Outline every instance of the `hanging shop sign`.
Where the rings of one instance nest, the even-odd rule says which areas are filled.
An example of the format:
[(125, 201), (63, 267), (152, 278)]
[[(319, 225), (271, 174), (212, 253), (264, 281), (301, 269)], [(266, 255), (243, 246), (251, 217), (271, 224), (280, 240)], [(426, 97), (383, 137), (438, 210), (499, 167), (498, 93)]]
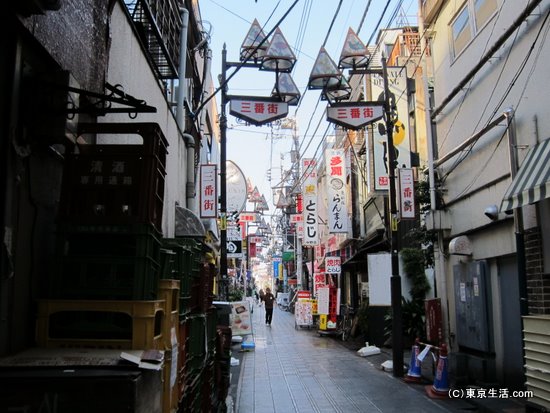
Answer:
[(328, 225), (329, 233), (348, 233), (348, 216), (346, 202), (346, 164), (345, 151), (342, 149), (327, 149), (325, 155), (326, 162), (328, 213)]
[(252, 222), (256, 222), (257, 218), (257, 213), (253, 212), (241, 212), (239, 215), (239, 221), (242, 222), (250, 223)]
[(254, 125), (259, 126), (269, 123), (287, 116), (288, 112), (288, 104), (285, 102), (274, 101), (267, 98), (243, 97), (236, 98), (234, 96), (230, 101), (230, 114), (247, 122)]
[(305, 178), (302, 191), (303, 195), (303, 213), (304, 229), (303, 246), (314, 246), (319, 244), (318, 214), (317, 183), (317, 168), (315, 159), (309, 158), (304, 158), (302, 162), (302, 170)]
[(383, 104), (380, 102), (345, 102), (341, 103), (335, 103), (327, 108), (327, 121), (334, 123), (348, 129), (357, 130), (371, 123), (381, 119), (383, 116)]
[(242, 240), (238, 241), (234, 240), (228, 240), (226, 246), (227, 244), (227, 257), (230, 258), (242, 258), (243, 254), (242, 253)]
[(200, 218), (217, 218), (217, 212), (218, 208), (217, 201), (217, 166), (213, 164), (202, 164), (200, 167)]
[(410, 168), (399, 168), (398, 172), (399, 192), (398, 190), (399, 202), (399, 213), (401, 219), (415, 219), (415, 205), (414, 182), (413, 170)]
[(341, 257), (337, 256), (332, 257), (328, 256), (326, 257), (325, 258), (325, 271), (326, 273), (335, 274), (340, 274), (341, 272)]
[(282, 278), (282, 256), (274, 256), (272, 257), (273, 271), (273, 277), (276, 279)]
[[(388, 75), (390, 94), (389, 98), (390, 104), (395, 109), (392, 114), (393, 128), (393, 142), (395, 157), (398, 166), (407, 168), (411, 166), (410, 161), (411, 157), (408, 120), (409, 118), (407, 92), (407, 81), (406, 70), (402, 67), (388, 67), (387, 71)], [(374, 178), (375, 176), (374, 190), (389, 190), (388, 155), (386, 126), (384, 121), (380, 120), (373, 124)], [(370, 78), (372, 97), (380, 101), (384, 99), (384, 80), (382, 75), (374, 73)]]
[(303, 215), (301, 214), (291, 214), (290, 217), (290, 223), (296, 223), (303, 222)]

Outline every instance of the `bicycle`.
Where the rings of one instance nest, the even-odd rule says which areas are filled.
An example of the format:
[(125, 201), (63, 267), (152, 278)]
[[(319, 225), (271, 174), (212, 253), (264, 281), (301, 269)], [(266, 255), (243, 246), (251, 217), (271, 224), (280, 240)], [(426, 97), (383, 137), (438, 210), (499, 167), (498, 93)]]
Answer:
[(342, 341), (347, 341), (351, 335), (351, 333), (353, 326), (353, 309), (346, 305), (341, 305), (341, 314), (340, 318), (339, 329), (341, 336)]

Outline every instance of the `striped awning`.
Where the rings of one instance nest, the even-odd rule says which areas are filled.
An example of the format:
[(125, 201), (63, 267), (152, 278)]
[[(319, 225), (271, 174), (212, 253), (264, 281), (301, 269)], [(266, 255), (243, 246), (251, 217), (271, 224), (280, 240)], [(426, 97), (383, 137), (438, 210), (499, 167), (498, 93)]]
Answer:
[(509, 211), (519, 207), (537, 202), (550, 197), (550, 138), (531, 148), (508, 189), (503, 198), (500, 209), (502, 211)]

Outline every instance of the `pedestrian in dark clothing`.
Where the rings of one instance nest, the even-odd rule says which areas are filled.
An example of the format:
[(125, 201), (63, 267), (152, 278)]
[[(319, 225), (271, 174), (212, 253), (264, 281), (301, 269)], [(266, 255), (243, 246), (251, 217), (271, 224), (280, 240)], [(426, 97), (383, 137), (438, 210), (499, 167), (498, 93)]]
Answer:
[(261, 306), (263, 301), (264, 301), (264, 298), (265, 294), (263, 290), (264, 289), (260, 289), (259, 293), (260, 301), (259, 306)]
[(271, 292), (270, 288), (266, 288), (266, 292), (264, 296), (263, 300), (265, 303), (266, 323), (267, 325), (271, 325), (273, 313), (273, 309), (275, 298), (273, 294)]

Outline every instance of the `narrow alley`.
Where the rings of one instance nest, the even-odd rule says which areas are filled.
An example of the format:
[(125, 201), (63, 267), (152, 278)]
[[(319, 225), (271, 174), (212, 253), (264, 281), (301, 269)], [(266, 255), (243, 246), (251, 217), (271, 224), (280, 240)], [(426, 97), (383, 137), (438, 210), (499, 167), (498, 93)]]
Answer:
[(338, 339), (319, 335), (316, 329), (295, 329), (294, 314), (275, 308), (272, 327), (264, 325), (265, 308), (255, 306), (253, 314), (253, 336), (247, 337), (246, 341), (255, 340), (255, 350), (240, 351), (240, 344), (233, 344), (233, 357), (240, 359), (240, 366), (232, 371), (233, 377), (231, 393), (234, 399), (234, 409), (236, 413), (343, 412), (401, 412), (404, 408), (409, 412), (453, 412), (476, 411), (475, 407), (463, 400), (432, 400), (426, 396), (422, 385), (410, 385), (382, 370), (379, 363), (386, 354), (363, 358), (357, 355), (355, 351), (346, 349)]

